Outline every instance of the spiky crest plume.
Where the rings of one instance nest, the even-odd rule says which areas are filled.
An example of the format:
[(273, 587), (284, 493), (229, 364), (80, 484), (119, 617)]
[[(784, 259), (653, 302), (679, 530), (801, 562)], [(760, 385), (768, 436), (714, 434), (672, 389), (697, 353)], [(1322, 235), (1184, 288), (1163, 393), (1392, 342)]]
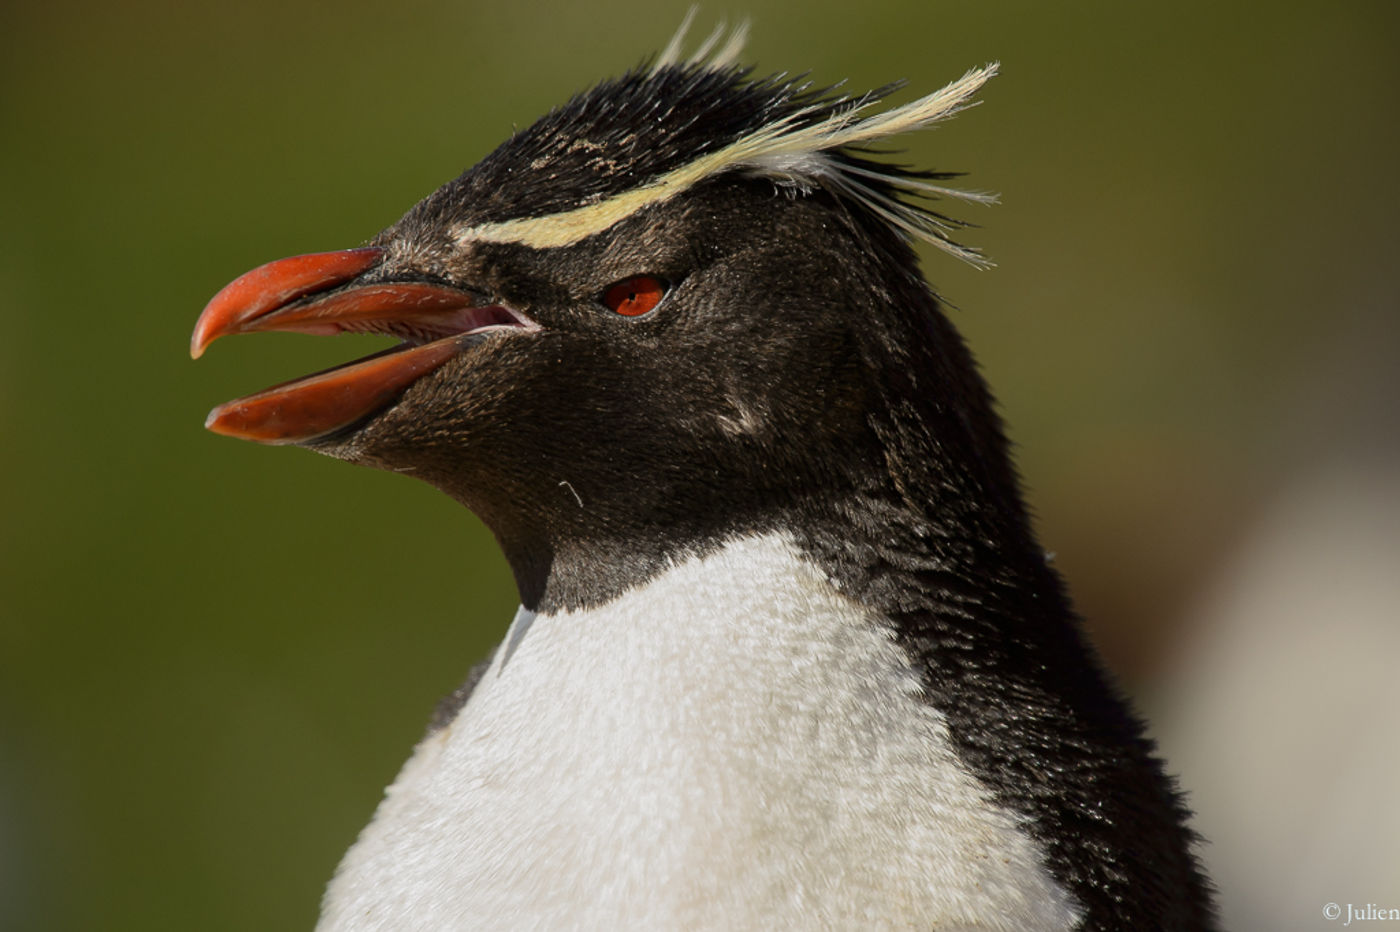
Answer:
[(885, 139), (932, 126), (977, 103), (971, 98), (998, 70), (995, 63), (974, 70), (930, 95), (881, 113), (868, 111), (900, 86), (892, 85), (854, 97), (783, 74), (754, 79), (751, 70), (735, 64), (748, 29), (743, 22), (730, 33), (721, 25), (683, 62), (681, 48), (694, 11), (651, 66), (599, 84), (513, 137), (483, 161), (418, 208), (434, 213), (467, 204), (467, 218), (451, 228), (456, 241), (516, 243), (540, 249), (566, 246), (603, 231), (645, 207), (668, 200), (702, 182), (729, 173), (763, 177), (803, 193), (820, 187), (911, 239), (921, 239), (979, 267), (989, 264), (977, 251), (955, 242), (951, 235), (966, 224), (934, 210), (930, 202), (945, 198), (981, 203), (994, 203), (995, 196), (945, 186), (950, 174), (912, 170), (871, 158), (868, 147)]

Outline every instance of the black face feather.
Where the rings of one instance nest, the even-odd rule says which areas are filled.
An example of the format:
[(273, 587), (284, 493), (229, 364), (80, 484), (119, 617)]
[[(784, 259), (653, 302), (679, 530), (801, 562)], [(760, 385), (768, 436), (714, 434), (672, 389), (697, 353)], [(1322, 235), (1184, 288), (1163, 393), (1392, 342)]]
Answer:
[[(881, 457), (865, 418), (875, 390), (861, 337), (868, 301), (842, 272), (853, 243), (832, 229), (832, 199), (776, 196), (771, 182), (725, 177), (631, 216), (612, 230), (565, 249), (538, 250), (512, 244), (478, 244), (452, 257), (441, 272), (522, 310), (542, 328), (525, 339), (494, 338), (411, 387), (400, 402), (351, 435), (321, 445), (335, 455), (401, 470), (436, 484), (472, 508), (496, 532), (514, 568), (526, 606), (547, 609), (597, 604), (644, 580), (669, 559), (742, 531), (778, 526), (796, 508), (852, 481), (846, 473), (874, 471)], [(612, 313), (600, 299), (610, 284), (638, 274), (654, 275), (670, 284), (662, 305), (641, 318)]]
[[(825, 185), (796, 186), (742, 172), (722, 173), (639, 210), (601, 232), (556, 248), (462, 240), (453, 232), (465, 226), (543, 216), (616, 197), (787, 116), (812, 124), (855, 103), (781, 78), (754, 82), (742, 69), (675, 66), (605, 82), (548, 115), (421, 203), (376, 241), (389, 251), (380, 276), (444, 281), (517, 309), (540, 328), (494, 335), (410, 387), (398, 404), (318, 447), (345, 459), (407, 472), (439, 487), (475, 511), (501, 540), (527, 607), (548, 611), (603, 603), (651, 577), (670, 561), (751, 531), (784, 530), (850, 595), (887, 617), (923, 673), (928, 699), (943, 712), (964, 762), (1044, 843), (1052, 872), (1088, 910), (1084, 928), (1209, 928), (1212, 920), (1208, 891), (1190, 853), (1185, 815), (1137, 722), (1102, 674), (1032, 533), (992, 401), (962, 341), (923, 280), (905, 233), (864, 203)], [(612, 284), (640, 274), (668, 283), (666, 298), (653, 312), (633, 318), (613, 313), (601, 299)], [(896, 171), (864, 154), (843, 152), (849, 164), (889, 174)]]

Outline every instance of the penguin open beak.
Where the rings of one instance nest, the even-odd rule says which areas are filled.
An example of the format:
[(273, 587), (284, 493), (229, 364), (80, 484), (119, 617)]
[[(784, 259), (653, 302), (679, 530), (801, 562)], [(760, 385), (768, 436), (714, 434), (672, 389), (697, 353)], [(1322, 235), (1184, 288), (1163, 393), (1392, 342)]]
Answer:
[(383, 333), (404, 339), (398, 347), (220, 405), (210, 412), (205, 427), (217, 433), (268, 444), (304, 443), (344, 429), (394, 403), (410, 385), (479, 341), (483, 334), (504, 328), (538, 329), (527, 317), (503, 305), (486, 302), (468, 291), (433, 282), (380, 280), (367, 277), (383, 262), (384, 248), (363, 248), (291, 257), (265, 264), (237, 278), (215, 295), (200, 315), (191, 338), (190, 355), (197, 359), (212, 341), (224, 335), (262, 331), (286, 331), (326, 335), (344, 332)]

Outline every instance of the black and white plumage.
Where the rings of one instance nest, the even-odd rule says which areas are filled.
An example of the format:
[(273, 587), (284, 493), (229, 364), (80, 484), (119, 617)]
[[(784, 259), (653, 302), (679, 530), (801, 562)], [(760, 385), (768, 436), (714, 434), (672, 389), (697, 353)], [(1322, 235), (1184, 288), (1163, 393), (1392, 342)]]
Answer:
[(1181, 806), (1149, 743), (1084, 641), (1061, 584), (1034, 539), (992, 403), (966, 349), (918, 271), (913, 237), (975, 261), (928, 199), (962, 197), (939, 176), (886, 165), (868, 146), (953, 115), (995, 70), (987, 67), (907, 106), (876, 112), (881, 92), (850, 99), (779, 76), (760, 80), (734, 64), (737, 34), (717, 54), (680, 61), (676, 43), (653, 64), (577, 96), (420, 203), (366, 248), (276, 261), (233, 282), (205, 309), (191, 345), (196, 355), (217, 336), (258, 330), (375, 331), (404, 337), (400, 349), (221, 406), (210, 415), (213, 430), (267, 443), (290, 443), (423, 478), (473, 510), (494, 532), (513, 569), (523, 606), (490, 663), (447, 705), (341, 867), (324, 900), (323, 928), (1210, 928), (1213, 914)]

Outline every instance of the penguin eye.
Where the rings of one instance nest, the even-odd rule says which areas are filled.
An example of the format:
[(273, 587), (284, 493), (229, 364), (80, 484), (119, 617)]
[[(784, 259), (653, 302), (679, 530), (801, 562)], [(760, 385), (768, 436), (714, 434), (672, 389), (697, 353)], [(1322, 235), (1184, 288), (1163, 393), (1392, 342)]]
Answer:
[(664, 298), (668, 289), (667, 283), (661, 279), (651, 275), (641, 275), (628, 278), (609, 286), (603, 294), (601, 300), (606, 307), (620, 315), (631, 317), (641, 316), (653, 310)]

